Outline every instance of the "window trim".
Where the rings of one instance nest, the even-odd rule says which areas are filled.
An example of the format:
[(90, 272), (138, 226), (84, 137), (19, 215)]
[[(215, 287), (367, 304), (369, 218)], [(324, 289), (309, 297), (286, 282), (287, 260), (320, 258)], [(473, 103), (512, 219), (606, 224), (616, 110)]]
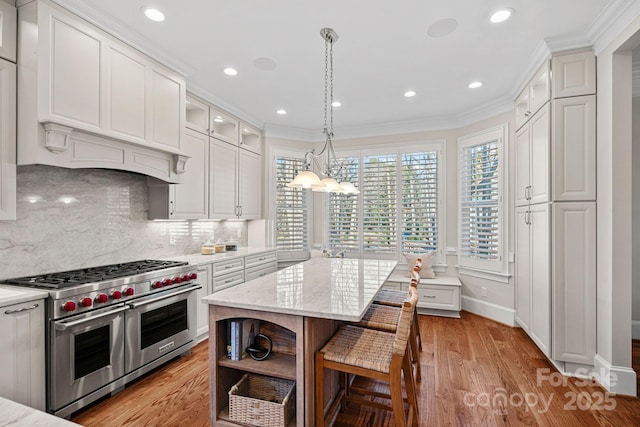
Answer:
[[(458, 250), (456, 267), (459, 273), (502, 282), (508, 282), (510, 276), (509, 267), (509, 250), (508, 246), (509, 212), (509, 123), (499, 125), (457, 138), (457, 175), (458, 197), (457, 212)], [(461, 190), (462, 182), (461, 178), (462, 170), (462, 156), (465, 148), (484, 144), (498, 139), (499, 160), (500, 164), (498, 175), (500, 201), (498, 214), (499, 230), (498, 244), (500, 261), (488, 261), (482, 264), (492, 263), (496, 267), (492, 268), (477, 265), (477, 263), (471, 262), (462, 254), (462, 231), (463, 227), (462, 210), (463, 195)]]
[[(378, 144), (340, 147), (335, 148), (336, 157), (359, 156), (359, 177), (358, 188), (361, 189), (363, 176), (362, 170), (363, 166), (362, 161), (363, 157), (375, 155), (395, 154), (400, 159), (404, 153), (411, 153), (429, 151), (438, 151), (438, 181), (439, 185), (438, 218), (438, 246), (433, 261), (433, 266), (436, 271), (443, 271), (446, 267), (446, 250), (447, 246), (446, 235), (447, 226), (446, 215), (447, 202), (446, 198), (447, 192), (447, 142), (445, 138), (431, 140), (380, 145)], [(395, 254), (383, 254), (367, 253), (368, 258), (395, 259), (401, 264), (405, 264), (406, 260), (403, 255), (401, 241), (398, 241)], [(328, 247), (328, 202), (328, 195), (323, 196), (323, 219), (322, 223), (323, 237), (323, 246)], [(350, 253), (347, 255), (361, 257), (363, 253), (362, 215), (359, 222), (359, 251)], [(363, 215), (363, 197), (361, 193), (358, 197), (358, 214)], [(397, 219), (401, 221), (401, 206), (397, 205)], [(395, 233), (401, 233), (399, 224)], [(400, 187), (399, 188), (399, 198), (403, 195)]]

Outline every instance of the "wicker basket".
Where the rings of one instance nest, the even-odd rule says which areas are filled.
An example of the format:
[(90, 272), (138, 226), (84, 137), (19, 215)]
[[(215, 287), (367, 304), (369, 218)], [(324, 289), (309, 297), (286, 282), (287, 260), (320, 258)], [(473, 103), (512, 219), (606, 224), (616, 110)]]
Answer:
[(288, 380), (252, 374), (246, 374), (229, 390), (229, 416), (232, 421), (253, 426), (272, 427), (285, 427), (295, 412), (295, 381)]

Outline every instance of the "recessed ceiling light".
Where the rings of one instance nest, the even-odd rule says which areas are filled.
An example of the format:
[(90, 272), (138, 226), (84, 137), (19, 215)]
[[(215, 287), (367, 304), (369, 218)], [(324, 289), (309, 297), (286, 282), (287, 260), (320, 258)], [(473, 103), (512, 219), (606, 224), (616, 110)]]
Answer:
[(505, 21), (510, 18), (513, 14), (514, 10), (510, 8), (507, 8), (498, 10), (491, 16), (490, 21), (493, 23), (500, 23)]
[(223, 70), (223, 72), (227, 75), (231, 76), (235, 76), (239, 73), (238, 72), (235, 68), (229, 67), (228, 67)]
[(333, 101), (331, 105), (334, 107), (340, 107), (342, 105), (340, 101)]
[(283, 109), (279, 109), (275, 112), (279, 115), (286, 115), (287, 113), (287, 111)]
[(416, 95), (416, 92), (411, 90), (410, 91), (406, 91), (404, 94), (404, 96), (408, 98), (413, 97)]
[(153, 21), (160, 22), (165, 20), (165, 17), (163, 13), (159, 10), (155, 8), (147, 6), (143, 6), (142, 10), (145, 16), (149, 19)]
[(481, 87), (483, 84), (482, 82), (478, 81), (473, 81), (475, 82), (471, 82), (468, 86), (469, 88), (473, 89)]

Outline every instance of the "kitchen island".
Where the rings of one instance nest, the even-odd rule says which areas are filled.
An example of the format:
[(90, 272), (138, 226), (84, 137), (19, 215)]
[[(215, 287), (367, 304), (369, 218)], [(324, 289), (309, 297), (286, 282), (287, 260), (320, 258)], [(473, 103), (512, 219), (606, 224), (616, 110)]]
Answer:
[[(314, 425), (314, 353), (324, 345), (343, 321), (359, 321), (372, 302), (374, 297), (396, 266), (396, 261), (359, 259), (313, 258), (313, 259), (205, 297), (203, 301), (209, 304), (210, 405), (212, 425), (230, 426), (234, 425), (229, 416), (229, 390), (246, 373), (261, 374), (296, 382), (295, 416), (289, 425), (308, 426)], [(260, 320), (260, 331), (273, 340), (273, 352), (267, 360), (259, 362), (249, 358), (234, 361), (227, 358), (227, 321), (236, 318), (247, 318)], [(329, 397), (336, 394), (338, 386), (336, 381), (326, 381), (325, 395)]]

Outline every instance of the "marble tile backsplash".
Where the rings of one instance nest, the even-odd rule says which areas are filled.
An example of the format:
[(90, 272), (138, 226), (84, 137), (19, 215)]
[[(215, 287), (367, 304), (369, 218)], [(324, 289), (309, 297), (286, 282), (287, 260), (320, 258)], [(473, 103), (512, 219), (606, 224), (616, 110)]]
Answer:
[(96, 169), (67, 169), (38, 165), (17, 167), (17, 221), (0, 221), (0, 279), (143, 259), (169, 259), (174, 256), (199, 252), (201, 243), (209, 239), (236, 240), (239, 246), (247, 246), (247, 226), (245, 221), (148, 221), (147, 216), (148, 196), (145, 176), (119, 171)]

